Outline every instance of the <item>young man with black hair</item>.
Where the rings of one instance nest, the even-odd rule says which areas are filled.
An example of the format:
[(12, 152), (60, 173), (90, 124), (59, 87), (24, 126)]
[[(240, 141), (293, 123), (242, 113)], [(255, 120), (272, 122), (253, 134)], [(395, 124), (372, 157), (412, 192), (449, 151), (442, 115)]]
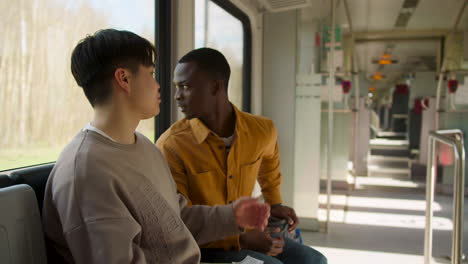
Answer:
[[(191, 51), (180, 59), (174, 71), (174, 82), (176, 87), (175, 100), (186, 118), (177, 122), (160, 137), (157, 144), (167, 159), (179, 191), (185, 195), (190, 205), (204, 205), (227, 204), (242, 196), (250, 196), (258, 179), (265, 201), (271, 205), (271, 215), (277, 218), (286, 220), (289, 226), (289, 231), (293, 231), (298, 224), (298, 220), (293, 209), (283, 205), (280, 191), (281, 177), (276, 128), (271, 120), (240, 111), (228, 99), (228, 85), (230, 74), (230, 67), (224, 56), (218, 51), (208, 48), (202, 48)], [(267, 264), (278, 263), (299, 264), (327, 264), (326, 259), (320, 252), (289, 239), (255, 230), (202, 246), (202, 262), (224, 262), (241, 261), (247, 254), (262, 260)]]
[(178, 193), (167, 164), (162, 155), (152, 142), (135, 130), (141, 120), (153, 117), (159, 113), (160, 87), (154, 78), (155, 48), (150, 42), (131, 32), (106, 29), (85, 38), (74, 49), (71, 60), (71, 70), (78, 85), (82, 87), (94, 110), (94, 119), (72, 139), (61, 154), (47, 182), (43, 211), (44, 232), (50, 249), (49, 260), (52, 264), (57, 258), (66, 263), (90, 264), (95, 263), (200, 263), (200, 252), (197, 243), (204, 243), (238, 233), (241, 227), (255, 227), (261, 229), (265, 227), (269, 213), (269, 207), (252, 198), (239, 199), (230, 206), (207, 206), (187, 207), (185, 198)]

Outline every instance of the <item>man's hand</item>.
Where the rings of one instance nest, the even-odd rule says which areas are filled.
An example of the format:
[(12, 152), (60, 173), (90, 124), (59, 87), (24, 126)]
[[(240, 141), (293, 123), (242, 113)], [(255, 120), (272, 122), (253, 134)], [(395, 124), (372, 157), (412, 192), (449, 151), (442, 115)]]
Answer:
[(270, 206), (267, 204), (258, 202), (258, 199), (249, 197), (244, 197), (237, 200), (233, 203), (234, 214), (236, 223), (241, 227), (246, 228), (258, 229), (263, 232), (268, 223), (268, 219), (270, 215)]
[(272, 205), (271, 208), (271, 212), (270, 210), (271, 215), (277, 218), (284, 219), (286, 220), (289, 226), (288, 231), (291, 232), (296, 228), (299, 223), (299, 221), (294, 210), (294, 209), (291, 208), (286, 206), (280, 205)]
[[(284, 240), (282, 236), (276, 238), (272, 238), (269, 233), (262, 232), (255, 230), (251, 230), (253, 231), (242, 233), (239, 239), (241, 249), (247, 249), (255, 251), (266, 254), (271, 256), (275, 256), (283, 252)], [(277, 231), (279, 232), (279, 228)]]

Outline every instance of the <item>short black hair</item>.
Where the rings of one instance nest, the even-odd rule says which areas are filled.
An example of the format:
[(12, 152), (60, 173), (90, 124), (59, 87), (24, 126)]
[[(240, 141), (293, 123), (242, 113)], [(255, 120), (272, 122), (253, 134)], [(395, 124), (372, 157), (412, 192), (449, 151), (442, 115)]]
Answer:
[(150, 42), (134, 33), (128, 31), (112, 29), (103, 29), (81, 40), (73, 50), (71, 58), (71, 71), (78, 85), (83, 88), (85, 94), (92, 106), (98, 105), (103, 103), (108, 99), (112, 92), (111, 82), (116, 68), (127, 68), (136, 74), (140, 65), (148, 67), (155, 65), (156, 57), (156, 49)]
[(191, 51), (182, 57), (178, 62), (181, 63), (195, 62), (199, 68), (209, 74), (215, 79), (220, 79), (224, 81), (227, 89), (231, 72), (230, 67), (225, 57), (222, 53), (217, 50), (210, 48), (200, 48)]

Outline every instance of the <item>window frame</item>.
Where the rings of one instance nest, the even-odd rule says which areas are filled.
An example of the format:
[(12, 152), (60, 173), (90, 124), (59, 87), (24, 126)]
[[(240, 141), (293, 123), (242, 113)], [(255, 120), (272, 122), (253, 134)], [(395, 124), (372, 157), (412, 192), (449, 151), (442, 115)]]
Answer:
[(250, 20), (248, 16), (234, 4), (229, 1), (223, 0), (209, 0), (223, 9), (241, 22), (243, 29), (244, 38), (243, 39), (243, 67), (242, 78), (243, 82), (242, 93), (242, 110), (246, 112), (251, 112), (251, 98), (252, 76), (252, 32)]
[(172, 43), (172, 37), (171, 33), (172, 27), (172, 16), (171, 18), (172, 10), (172, 0), (155, 0), (155, 45), (157, 53), (156, 72), (156, 78), (160, 85), (160, 94), (161, 98), (160, 109), (160, 114), (154, 118), (155, 128), (154, 142), (171, 126), (171, 102), (172, 98), (171, 93), (171, 87), (172, 83), (171, 76), (172, 71), (171, 66), (171, 57), (172, 51), (171, 47)]

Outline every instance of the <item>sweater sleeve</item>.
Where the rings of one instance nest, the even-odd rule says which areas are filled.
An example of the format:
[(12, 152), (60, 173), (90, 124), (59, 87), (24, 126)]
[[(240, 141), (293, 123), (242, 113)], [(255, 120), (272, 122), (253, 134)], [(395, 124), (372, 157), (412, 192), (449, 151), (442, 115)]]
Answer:
[(87, 222), (65, 234), (66, 239), (76, 264), (120, 263), (125, 264), (131, 263), (140, 264), (147, 263), (143, 251), (134, 241), (141, 230), (140, 226), (132, 219), (119, 218), (121, 219), (105, 219)]
[(105, 164), (105, 157), (86, 155), (76, 157), (76, 164), (72, 177), (65, 177), (70, 180), (54, 183), (54, 199), (63, 227), (63, 234), (75, 263), (80, 264), (115, 263), (146, 263), (146, 259), (142, 249), (138, 246), (140, 243), (142, 227), (130, 210), (134, 205), (131, 198), (132, 193), (113, 173), (110, 166), (96, 166), (96, 164)]
[(179, 194), (179, 203), (181, 210), (181, 216), (185, 224), (192, 234), (198, 245), (202, 245), (214, 241), (220, 240), (226, 237), (235, 235), (241, 232), (235, 221), (234, 213), (232, 205), (218, 206), (193, 205), (189, 207), (187, 205), (187, 201), (183, 195)]

